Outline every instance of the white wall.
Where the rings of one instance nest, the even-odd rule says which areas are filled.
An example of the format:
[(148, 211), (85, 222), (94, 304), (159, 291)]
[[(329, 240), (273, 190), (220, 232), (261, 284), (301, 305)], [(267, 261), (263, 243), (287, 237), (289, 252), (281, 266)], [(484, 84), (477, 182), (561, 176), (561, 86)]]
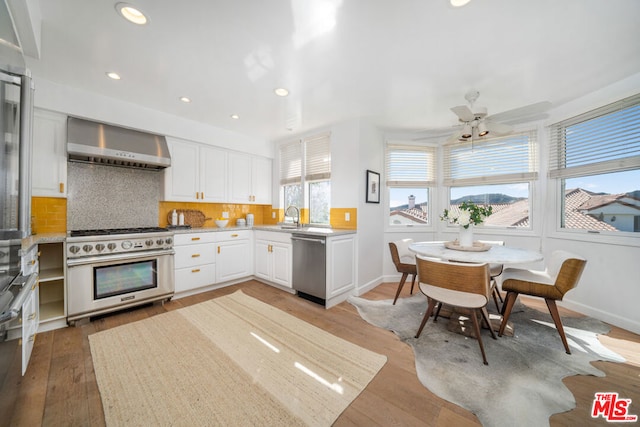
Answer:
[(234, 150), (272, 158), (273, 154), (272, 145), (263, 140), (250, 138), (246, 136), (208, 125), (150, 109), (112, 98), (60, 85), (44, 79), (34, 78), (35, 89), (34, 102), (36, 107), (88, 119), (160, 134)]

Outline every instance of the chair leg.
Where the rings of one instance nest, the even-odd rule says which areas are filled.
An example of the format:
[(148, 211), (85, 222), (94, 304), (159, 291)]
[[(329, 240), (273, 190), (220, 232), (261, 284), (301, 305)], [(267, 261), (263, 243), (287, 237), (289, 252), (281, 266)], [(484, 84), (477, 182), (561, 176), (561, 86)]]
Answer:
[(490, 317), (486, 307), (482, 307), (480, 310), (484, 320), (486, 323), (493, 339), (497, 339), (496, 335), (494, 331), (490, 322)]
[(408, 275), (408, 273), (403, 273), (403, 274), (399, 283), (395, 297), (393, 303), (394, 306), (402, 289), (404, 285)]
[(413, 294), (415, 282), (416, 276), (416, 274), (414, 274), (412, 275), (411, 288), (411, 295)]
[(435, 299), (430, 298), (428, 306), (427, 311), (424, 316), (420, 326), (415, 336), (415, 338), (419, 338), (420, 335), (429, 317), (430, 317), (436, 303)]
[(505, 297), (505, 301), (502, 308), (502, 315), (503, 317), (499, 331), (498, 336), (502, 337), (508, 321), (511, 311), (519, 293), (515, 292), (509, 291)]
[(564, 330), (560, 316), (557, 308), (556, 301), (551, 299), (545, 299), (546, 304), (553, 319), (562, 341), (567, 354), (571, 354), (570, 348), (569, 348)]
[(498, 297), (502, 298), (499, 294), (497, 290), (496, 285), (494, 280), (492, 280), (491, 293), (498, 313), (501, 312), (501, 308), (498, 303)]
[(477, 339), (479, 344), (482, 356), (484, 365), (488, 365), (484, 348), (480, 333), (480, 326), (477, 318), (477, 314), (474, 309), (474, 311), (471, 316), (476, 336)]
[(441, 309), (443, 305), (441, 302), (438, 302), (438, 304), (434, 317), (434, 322), (437, 322), (437, 319), (439, 315)]

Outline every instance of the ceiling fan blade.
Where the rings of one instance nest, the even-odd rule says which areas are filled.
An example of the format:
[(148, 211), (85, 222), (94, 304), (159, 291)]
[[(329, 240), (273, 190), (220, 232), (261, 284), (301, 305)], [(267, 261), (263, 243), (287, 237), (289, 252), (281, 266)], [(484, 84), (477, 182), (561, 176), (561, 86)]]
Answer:
[(485, 121), (485, 124), (490, 134), (497, 135), (505, 135), (510, 133), (514, 130), (511, 126), (501, 123), (496, 123), (492, 121)]
[(550, 109), (552, 105), (551, 102), (543, 101), (518, 108), (495, 114), (487, 117), (487, 118), (497, 122), (507, 122), (511, 123), (516, 122), (523, 122), (530, 118), (541, 115)]
[(473, 113), (469, 107), (467, 106), (461, 105), (463, 106), (458, 106), (451, 108), (451, 111), (455, 113), (459, 118), (460, 120), (464, 122), (468, 122), (473, 121), (475, 117)]

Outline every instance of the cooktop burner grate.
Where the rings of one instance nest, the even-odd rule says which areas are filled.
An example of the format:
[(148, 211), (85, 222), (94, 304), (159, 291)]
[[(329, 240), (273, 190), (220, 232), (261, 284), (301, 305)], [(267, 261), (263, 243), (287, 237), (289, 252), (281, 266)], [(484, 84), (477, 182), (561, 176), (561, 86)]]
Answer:
[(75, 230), (70, 231), (70, 237), (100, 236), (107, 235), (129, 234), (146, 233), (151, 233), (166, 232), (170, 231), (166, 228), (158, 227), (139, 227), (137, 228), (125, 228), (103, 229)]

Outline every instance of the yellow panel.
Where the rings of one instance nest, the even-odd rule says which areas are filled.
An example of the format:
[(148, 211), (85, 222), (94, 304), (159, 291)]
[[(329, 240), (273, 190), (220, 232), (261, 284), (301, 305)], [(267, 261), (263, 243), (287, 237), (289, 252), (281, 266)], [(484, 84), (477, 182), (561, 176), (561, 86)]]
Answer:
[[(331, 226), (335, 228), (352, 229), (357, 229), (357, 208), (331, 208), (330, 213), (330, 222)], [(349, 214), (349, 221), (346, 220), (346, 214)]]

